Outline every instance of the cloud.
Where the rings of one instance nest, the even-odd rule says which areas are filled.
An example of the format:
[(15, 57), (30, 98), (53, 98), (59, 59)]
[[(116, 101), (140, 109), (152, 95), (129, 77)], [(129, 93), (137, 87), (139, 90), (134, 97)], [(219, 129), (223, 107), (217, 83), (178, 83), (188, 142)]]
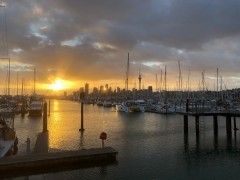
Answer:
[[(133, 79), (137, 77), (139, 66), (144, 74), (145, 81), (150, 84), (154, 82), (152, 74), (159, 73), (165, 64), (175, 84), (178, 68), (177, 60), (180, 60), (185, 80), (189, 68), (192, 72), (192, 80), (197, 81), (202, 71), (213, 75), (216, 68), (220, 68), (223, 76), (237, 77), (239, 64), (240, 28), (239, 20), (240, 14), (240, 2), (235, 0), (220, 0), (216, 1), (202, 0), (185, 0), (181, 1), (173, 0), (151, 0), (147, 1), (127, 0), (115, 1), (105, 0), (79, 1), (71, 0), (67, 1), (63, 0), (42, 1), (28, 0), (19, 1), (15, 0), (7, 0), (7, 16), (9, 49), (10, 55), (17, 63), (29, 64), (38, 69), (40, 80), (45, 81), (51, 76), (63, 76), (67, 79), (87, 81), (96, 81), (114, 79), (122, 80), (126, 71), (127, 52), (130, 52), (130, 60), (136, 62), (131, 67)], [(144, 66), (143, 62), (148, 64), (155, 61), (160, 66)], [(47, 71), (52, 68), (55, 71)]]

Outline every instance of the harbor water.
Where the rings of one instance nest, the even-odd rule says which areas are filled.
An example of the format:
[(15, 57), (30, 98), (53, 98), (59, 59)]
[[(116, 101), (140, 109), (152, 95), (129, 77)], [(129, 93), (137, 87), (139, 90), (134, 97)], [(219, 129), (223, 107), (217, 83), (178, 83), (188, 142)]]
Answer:
[[(107, 139), (104, 145), (112, 147), (119, 152), (117, 164), (106, 166), (69, 170), (59, 172), (30, 175), (26, 178), (33, 179), (135, 179), (231, 179), (240, 177), (240, 153), (239, 149), (240, 139), (239, 132), (235, 135), (233, 130), (232, 140), (227, 140), (226, 135), (226, 123), (224, 117), (219, 117), (218, 137), (213, 137), (213, 121), (212, 117), (200, 118), (200, 134), (199, 139), (196, 138), (195, 131), (195, 119), (189, 118), (189, 131), (188, 136), (184, 136), (183, 127), (183, 117), (180, 115), (169, 115), (149, 113), (128, 113), (116, 112), (114, 108), (100, 107), (96, 105), (84, 105), (84, 126), (85, 130), (83, 134), (79, 133), (80, 125), (80, 103), (71, 101), (61, 100), (51, 100), (51, 112), (48, 118), (49, 144), (50, 151), (59, 150), (74, 150), (101, 147), (102, 143), (99, 137), (102, 131), (107, 132)], [(20, 115), (16, 115), (14, 121), (14, 126), (19, 140), (18, 151), (18, 155), (26, 153), (26, 141), (29, 136), (31, 142), (31, 149), (33, 149), (38, 133), (42, 131), (42, 118), (30, 117), (27, 114), (23, 119)], [(16, 177), (16, 179), (24, 179), (27, 177)], [(237, 126), (240, 126), (239, 120), (237, 117)]]

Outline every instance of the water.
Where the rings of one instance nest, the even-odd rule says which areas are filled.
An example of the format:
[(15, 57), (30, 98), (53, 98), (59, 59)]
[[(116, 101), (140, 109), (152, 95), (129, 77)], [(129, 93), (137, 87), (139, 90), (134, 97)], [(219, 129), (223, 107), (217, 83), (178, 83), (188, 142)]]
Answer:
[[(219, 134), (217, 140), (214, 140), (213, 133), (213, 122), (212, 118), (205, 118), (200, 121), (204, 121), (205, 128), (200, 135), (199, 141), (196, 140), (195, 131), (195, 122), (193, 118), (189, 118), (189, 136), (184, 138), (183, 127), (183, 117), (180, 115), (164, 115), (149, 113), (116, 113), (114, 108), (107, 108), (90, 105), (84, 105), (84, 125), (85, 131), (83, 135), (79, 134), (80, 122), (80, 104), (77, 102), (58, 100), (52, 100), (51, 105), (51, 115), (48, 120), (49, 140), (49, 146), (51, 149), (72, 150), (101, 147), (101, 141), (98, 137), (103, 130), (109, 135), (104, 145), (112, 147), (119, 151), (118, 158), (118, 164), (107, 166), (90, 168), (70, 170), (54, 173), (49, 173), (29, 176), (30, 179), (134, 179), (218, 179), (231, 179), (239, 176), (240, 164), (239, 141), (240, 137), (238, 132), (235, 138), (233, 133), (232, 141), (228, 142), (226, 138), (225, 119), (219, 117)], [(31, 140), (31, 148), (33, 148), (38, 132), (42, 132), (42, 122), (41, 118), (31, 118), (27, 116), (22, 119), (19, 115), (15, 117), (15, 126), (19, 142), (19, 154), (26, 153), (26, 140), (29, 136)], [(23, 179), (27, 177), (19, 177), (15, 179)]]

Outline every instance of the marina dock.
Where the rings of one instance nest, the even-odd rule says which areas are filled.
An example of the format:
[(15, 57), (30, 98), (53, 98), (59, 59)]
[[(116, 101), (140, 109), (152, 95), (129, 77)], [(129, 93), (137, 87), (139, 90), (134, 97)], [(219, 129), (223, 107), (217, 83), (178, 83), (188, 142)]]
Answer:
[(197, 139), (199, 137), (200, 129), (200, 122), (199, 118), (202, 116), (212, 116), (213, 122), (213, 128), (214, 136), (217, 137), (218, 135), (218, 116), (222, 116), (226, 118), (226, 134), (228, 139), (231, 140), (232, 130), (232, 117), (233, 119), (233, 123), (234, 127), (233, 129), (236, 135), (236, 131), (239, 129), (236, 126), (236, 117), (240, 117), (240, 113), (235, 111), (217, 111), (213, 112), (185, 112), (179, 113), (183, 115), (184, 131), (184, 135), (188, 134), (188, 116), (192, 116), (195, 117), (195, 127), (196, 135)]
[(34, 154), (22, 156), (11, 156), (0, 159), (0, 177), (12, 176), (28, 174), (32, 174), (42, 172), (47, 172), (64, 170), (74, 168), (98, 166), (110, 164), (117, 164), (117, 156), (118, 152), (114, 149), (110, 147), (106, 147), (104, 148), (96, 148), (83, 150), (73, 151), (58, 152), (52, 153)]

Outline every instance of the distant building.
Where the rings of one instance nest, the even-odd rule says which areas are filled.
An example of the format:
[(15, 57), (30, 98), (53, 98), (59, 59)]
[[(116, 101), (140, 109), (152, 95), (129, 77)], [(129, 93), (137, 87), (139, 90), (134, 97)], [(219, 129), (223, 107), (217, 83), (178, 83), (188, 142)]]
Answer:
[(89, 84), (87, 82), (85, 85), (85, 95), (88, 95), (89, 93)]
[(120, 93), (121, 90), (120, 87), (117, 87), (117, 93)]
[(95, 86), (93, 89), (93, 94), (95, 94), (95, 96), (98, 92), (98, 90)]
[(103, 93), (104, 92), (104, 88), (101, 84), (100, 88), (100, 92)]
[(84, 88), (82, 86), (79, 90), (80, 94), (82, 92), (84, 92)]
[(107, 92), (108, 88), (108, 84), (105, 84), (105, 89)]
[(147, 93), (148, 97), (152, 95), (153, 89), (152, 91), (152, 86), (148, 86), (148, 88)]
[(63, 96), (66, 97), (67, 97), (67, 92), (65, 90)]

